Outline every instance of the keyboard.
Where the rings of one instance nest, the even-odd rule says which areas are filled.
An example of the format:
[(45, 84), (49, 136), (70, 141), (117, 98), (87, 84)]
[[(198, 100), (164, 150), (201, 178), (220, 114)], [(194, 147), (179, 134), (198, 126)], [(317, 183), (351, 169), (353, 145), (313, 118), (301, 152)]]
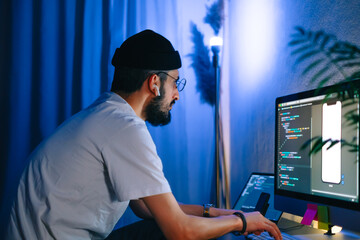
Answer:
[[(267, 232), (263, 232), (262, 234), (258, 235), (256, 235), (252, 234), (247, 236), (247, 239), (256, 240), (273, 240), (274, 238), (270, 236)], [(283, 239), (284, 240), (298, 240), (300, 239), (296, 237), (285, 233), (281, 232)]]

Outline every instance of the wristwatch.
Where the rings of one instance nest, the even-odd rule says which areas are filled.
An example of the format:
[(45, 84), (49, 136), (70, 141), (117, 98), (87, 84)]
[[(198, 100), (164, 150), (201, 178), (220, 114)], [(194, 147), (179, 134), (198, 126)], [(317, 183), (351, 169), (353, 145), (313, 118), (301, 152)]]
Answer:
[(204, 209), (203, 210), (203, 217), (210, 217), (210, 212), (209, 214), (210, 208), (210, 207), (214, 207), (214, 205), (212, 204), (203, 204)]
[(234, 212), (233, 215), (235, 215), (240, 218), (241, 218), (242, 222), (243, 222), (243, 226), (241, 231), (236, 231), (232, 232), (235, 236), (239, 236), (245, 233), (246, 231), (247, 226), (247, 222), (245, 217), (243, 213), (239, 212)]

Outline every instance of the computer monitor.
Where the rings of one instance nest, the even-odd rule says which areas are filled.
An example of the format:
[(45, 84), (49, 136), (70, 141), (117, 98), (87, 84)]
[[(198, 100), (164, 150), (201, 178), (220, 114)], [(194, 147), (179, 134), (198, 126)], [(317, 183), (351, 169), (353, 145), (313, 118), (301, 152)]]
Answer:
[[(329, 206), (329, 216), (331, 224), (339, 225), (350, 230), (359, 230), (360, 208), (359, 194), (360, 190), (359, 177), (359, 153), (358, 148), (350, 148), (343, 140), (359, 145), (359, 125), (358, 120), (350, 125), (346, 120), (346, 113), (359, 114), (359, 102), (360, 80), (303, 92), (276, 98), (275, 141), (275, 194), (274, 203), (276, 209), (303, 217), (309, 203)], [(308, 145), (304, 144), (315, 137), (322, 137), (322, 140), (341, 140), (330, 149), (328, 144), (320, 147), (318, 152), (314, 154), (309, 154), (314, 145), (314, 140)], [(349, 91), (351, 97), (344, 97)]]

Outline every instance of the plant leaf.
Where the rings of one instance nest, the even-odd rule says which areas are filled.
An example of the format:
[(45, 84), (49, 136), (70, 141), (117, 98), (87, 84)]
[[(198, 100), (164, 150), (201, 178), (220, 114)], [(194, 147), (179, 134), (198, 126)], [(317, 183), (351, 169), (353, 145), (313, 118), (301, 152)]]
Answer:
[(317, 66), (321, 63), (325, 61), (325, 59), (321, 58), (319, 59), (318, 59), (313, 62), (305, 68), (305, 69), (302, 73), (303, 76), (307, 74), (309, 71)]
[(314, 43), (318, 44), (319, 39), (323, 38), (325, 34), (323, 31), (318, 31), (314, 34), (313, 41)]
[(308, 42), (308, 39), (304, 39), (306, 38), (302, 39), (299, 39), (293, 40), (288, 43), (288, 46), (293, 46), (301, 44), (305, 42)]
[(336, 57), (331, 61), (338, 63), (346, 61), (349, 61), (354, 59), (353, 57), (345, 56), (341, 56), (343, 55)]
[(303, 27), (299, 26), (295, 26), (295, 30), (299, 32), (300, 34), (304, 35), (305, 33), (305, 31)]
[(329, 139), (330, 145), (325, 149), (329, 150), (331, 148), (335, 145), (343, 141), (341, 140), (335, 140)]
[(350, 67), (348, 68), (353, 67), (360, 67), (360, 62), (350, 62), (340, 65), (343, 67)]
[(330, 69), (329, 65), (325, 65), (324, 67), (315, 74), (314, 75), (311, 79), (310, 82), (314, 82), (318, 80), (316, 79), (318, 79)]
[(326, 78), (321, 79), (318, 85), (318, 88), (320, 88), (324, 86), (329, 80), (337, 74), (335, 73), (330, 73), (330, 74), (325, 77)]
[(300, 64), (298, 63), (302, 62), (307, 59), (319, 53), (320, 52), (322, 51), (319, 50), (312, 50), (310, 51), (305, 53), (298, 57), (297, 61), (296, 59), (296, 64)]
[(332, 40), (332, 37), (328, 35), (325, 35), (321, 44), (320, 45), (320, 49), (325, 49), (326, 45)]
[(313, 48), (312, 44), (306, 44), (308, 45), (304, 45), (298, 48), (293, 50), (291, 53), (291, 55), (295, 55), (311, 48)]

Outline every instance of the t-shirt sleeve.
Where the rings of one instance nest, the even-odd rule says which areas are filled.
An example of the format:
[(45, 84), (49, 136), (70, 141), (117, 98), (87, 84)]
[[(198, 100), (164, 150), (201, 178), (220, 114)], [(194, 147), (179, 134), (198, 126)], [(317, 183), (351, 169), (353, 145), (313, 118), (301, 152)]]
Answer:
[(103, 147), (102, 152), (103, 157), (107, 170), (109, 176), (109, 180), (116, 195), (121, 202), (148, 196), (171, 192), (169, 184), (164, 175), (162, 163), (156, 151), (155, 145), (149, 133), (145, 124), (134, 124), (122, 130), (111, 138)]

